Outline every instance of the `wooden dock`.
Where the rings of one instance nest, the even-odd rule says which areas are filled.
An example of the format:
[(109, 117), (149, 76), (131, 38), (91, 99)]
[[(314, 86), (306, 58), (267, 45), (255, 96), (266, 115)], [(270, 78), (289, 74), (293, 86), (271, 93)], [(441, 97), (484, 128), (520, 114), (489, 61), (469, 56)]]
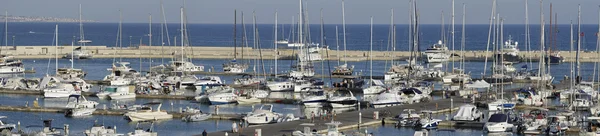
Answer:
[[(385, 111), (389, 111), (393, 116), (401, 113), (405, 109), (414, 109), (418, 111), (427, 110), (436, 111), (435, 113), (449, 112), (452, 106), (455, 111), (459, 107), (466, 104), (462, 102), (467, 100), (453, 97), (453, 104), (450, 99), (445, 99), (435, 100), (430, 102), (404, 105), (383, 108), (363, 109), (360, 111), (356, 111), (341, 113), (337, 114), (333, 119), (342, 123), (339, 127), (340, 130), (347, 129), (355, 129), (361, 126), (375, 125), (384, 123), (385, 117), (381, 117), (378, 119), (374, 119), (374, 112), (377, 111), (381, 112)], [(305, 126), (300, 125), (306, 123), (314, 124), (311, 129), (315, 129), (320, 133), (325, 133), (327, 128), (325, 124), (331, 122), (331, 120), (323, 120), (317, 119), (313, 122), (309, 119), (302, 119), (295, 121), (278, 123), (274, 124), (269, 124), (258, 126), (252, 126), (245, 128), (239, 133), (231, 133), (231, 130), (227, 131), (222, 131), (210, 133), (209, 135), (214, 135), (221, 136), (227, 133), (231, 136), (246, 136), (255, 135), (255, 130), (260, 129), (263, 136), (286, 135), (291, 135), (293, 131), (299, 130), (303, 131)], [(359, 119), (359, 113), (362, 114)]]

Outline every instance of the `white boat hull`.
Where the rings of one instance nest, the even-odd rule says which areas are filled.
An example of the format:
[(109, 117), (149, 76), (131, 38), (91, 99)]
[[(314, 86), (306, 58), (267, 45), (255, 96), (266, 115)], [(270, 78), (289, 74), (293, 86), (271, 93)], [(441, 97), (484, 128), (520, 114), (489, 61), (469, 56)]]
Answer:
[(71, 109), (66, 112), (66, 116), (75, 117), (88, 116), (93, 114), (93, 112), (97, 109), (93, 108), (79, 108), (75, 109)]
[(127, 119), (133, 122), (145, 121), (162, 120), (168, 120), (173, 118), (173, 115), (169, 114), (165, 112), (143, 112), (141, 113), (127, 113), (124, 115), (128, 118)]
[(116, 93), (118, 94), (112, 93), (114, 94), (110, 94), (109, 97), (111, 100), (115, 100), (130, 99), (135, 99), (136, 95), (137, 94), (132, 93), (124, 94), (120, 94)]

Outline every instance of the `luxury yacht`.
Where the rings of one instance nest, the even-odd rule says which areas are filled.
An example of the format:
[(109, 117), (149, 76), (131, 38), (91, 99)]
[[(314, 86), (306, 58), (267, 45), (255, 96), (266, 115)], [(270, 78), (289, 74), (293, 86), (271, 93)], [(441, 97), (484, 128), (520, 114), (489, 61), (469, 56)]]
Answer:
[(305, 107), (322, 107), (327, 101), (327, 97), (324, 92), (323, 89), (319, 88), (311, 88), (303, 94), (302, 103)]
[[(518, 42), (514, 41), (511, 36), (509, 36), (509, 40), (505, 41), (503, 46), (504, 46), (501, 52), (496, 53), (495, 58), (496, 56), (496, 62), (500, 62), (502, 61), (507, 62), (518, 63), (523, 59), (518, 55), (519, 51), (518, 46)], [(500, 59), (503, 58), (503, 60)]]
[(208, 99), (212, 105), (226, 104), (233, 103), (237, 103), (238, 95), (234, 94), (235, 91), (230, 91), (232, 92), (223, 92), (210, 94), (208, 95)]
[(347, 90), (338, 90), (330, 97), (329, 97), (327, 101), (330, 103), (333, 108), (345, 108), (354, 107), (357, 105), (358, 101), (351, 91)]
[[(174, 115), (169, 114), (165, 111), (161, 111), (160, 109), (162, 105), (161, 103), (152, 102), (152, 103), (143, 104), (147, 106), (140, 109), (136, 111), (130, 111), (124, 114), (125, 118), (133, 122), (146, 121), (161, 120), (165, 120), (172, 119)], [(151, 106), (149, 105), (158, 105), (156, 109), (153, 110)]]
[(450, 55), (448, 51), (448, 47), (440, 40), (435, 44), (433, 45), (425, 51), (423, 53), (425, 60), (426, 63), (438, 63), (447, 62), (450, 57)]

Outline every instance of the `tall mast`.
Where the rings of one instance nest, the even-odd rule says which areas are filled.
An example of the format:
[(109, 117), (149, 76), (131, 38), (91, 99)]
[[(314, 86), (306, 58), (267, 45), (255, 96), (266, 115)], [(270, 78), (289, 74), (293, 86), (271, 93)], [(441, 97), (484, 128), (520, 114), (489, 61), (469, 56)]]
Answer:
[(347, 58), (346, 60), (347, 54), (346, 42), (347, 44), (346, 37), (346, 30), (345, 15), (345, 7), (344, 0), (342, 0), (342, 13), (343, 23), (342, 21), (343, 29), (342, 27), (343, 31), (343, 36), (344, 52), (345, 64), (347, 64)]
[(79, 27), (80, 43), (83, 44), (85, 46), (86, 41), (85, 43), (84, 39), (85, 39), (83, 31), (82, 16), (82, 7), (80, 3), (79, 6), (79, 25), (80, 29)]
[[(161, 12), (163, 20), (162, 22), (164, 27), (165, 33), (166, 31), (167, 45), (169, 46), (171, 45), (170, 36), (168, 30), (168, 26), (166, 21), (166, 17), (163, 4), (163, 0), (160, 1), (161, 5)], [(162, 54), (164, 54), (164, 50), (162, 50)], [(164, 60), (162, 60), (163, 62), (164, 65)], [(164, 45), (164, 41), (162, 44)], [(162, 27), (161, 30), (163, 30)], [(175, 38), (174, 40), (176, 40)], [(162, 58), (164, 58), (163, 56)]]
[(58, 50), (57, 52), (58, 48), (58, 24), (56, 24), (55, 27), (55, 75), (58, 75)]
[[(454, 0), (452, 0), (452, 14), (451, 18), (452, 24), (451, 23), (452, 27), (451, 29), (452, 40), (451, 38), (452, 44), (451, 42), (452, 46), (452, 54), (456, 53), (455, 52), (455, 25), (454, 27), (455, 23), (455, 12), (454, 7), (455, 9), (455, 4)], [(454, 57), (450, 57), (452, 58), (452, 72), (455, 67), (454, 58)]]
[[(5, 21), (5, 25), (3, 26), (5, 26), (4, 31), (5, 29), (5, 35), (4, 33), (5, 39), (4, 38), (5, 43), (4, 43), (6, 47), (7, 45), (8, 47), (8, 28), (7, 30), (8, 26), (8, 20), (7, 22), (8, 18), (8, 13), (9, 12), (5, 11), (5, 15), (4, 17)], [(1, 52), (1, 47), (0, 49), (0, 54)]]
[[(573, 22), (571, 19), (570, 26), (570, 49), (569, 54), (573, 54), (572, 53), (574, 49), (574, 45), (573, 32)], [(570, 84), (570, 90), (574, 89), (572, 88), (574, 84), (574, 80), (573, 80), (574, 78), (572, 77), (575, 77), (574, 72), (574, 63), (572, 62), (570, 62), (570, 75), (571, 79)]]
[[(540, 1), (540, 22), (541, 26), (540, 31), (540, 50), (542, 54), (541, 53), (540, 58), (539, 69), (538, 76), (541, 77), (541, 81), (544, 81), (545, 73), (544, 68), (545, 62), (544, 64), (545, 50), (545, 28), (545, 23), (543, 11), (543, 1)], [(542, 86), (539, 80), (538, 83), (538, 87), (542, 88)]]
[(460, 73), (464, 74), (465, 70), (464, 63), (464, 57), (465, 41), (465, 32), (466, 14), (466, 7), (464, 3), (463, 4), (463, 11), (462, 22), (461, 39), (461, 59), (460, 68), (462, 72)]
[[(491, 11), (490, 20), (488, 34), (487, 44), (486, 48), (484, 68), (482, 77), (484, 77), (486, 75), (487, 67), (488, 57), (490, 45), (490, 42), (492, 38), (492, 32), (493, 24), (495, 17), (495, 10), (496, 0), (493, 0), (492, 13)], [(493, 70), (492, 71), (493, 73)]]
[(369, 54), (370, 62), (370, 75), (369, 86), (373, 85), (372, 84), (373, 78), (373, 58), (372, 54), (373, 46), (373, 18), (371, 15), (370, 20), (370, 50)]
[[(119, 10), (120, 19), (119, 24), (119, 45), (120, 49), (118, 50), (122, 50), (122, 22), (123, 18), (122, 16), (122, 12), (123, 11)], [(122, 62), (122, 57), (123, 56), (119, 55), (119, 62)], [(131, 40), (130, 41), (131, 43)]]
[(185, 60), (184, 59), (184, 42), (185, 44), (184, 39), (184, 10), (182, 6), (180, 9), (180, 33), (181, 41), (180, 39), (181, 47), (181, 61)]
[[(302, 31), (303, 27), (303, 22), (304, 24), (303, 19), (304, 15), (303, 14), (303, 7), (302, 0), (299, 0), (299, 8), (300, 6), (299, 11), (300, 11), (299, 14), (299, 23), (298, 21), (299, 29), (299, 40), (298, 38), (300, 45), (300, 52), (304, 53), (303, 52), (303, 48), (302, 50), (304, 44), (303, 29)], [(300, 64), (300, 71), (304, 71), (304, 64)], [(302, 60), (302, 58), (299, 59)]]
[[(147, 46), (151, 47), (152, 45), (152, 16), (150, 13), (149, 18), (149, 35), (148, 33), (149, 39), (149, 45)], [(152, 59), (150, 56), (149, 62), (150, 60), (149, 65), (149, 70), (150, 72), (150, 68), (152, 67)], [(152, 52), (152, 50), (148, 50), (151, 52)], [(140, 70), (141, 72), (141, 69)]]
[(529, 66), (531, 67), (533, 66), (531, 58), (531, 53), (530, 38), (529, 25), (528, 8), (528, 0), (525, 0), (525, 43), (527, 50), (527, 54), (530, 56), (527, 56), (529, 62)]
[(338, 36), (339, 37), (338, 27), (336, 24), (335, 28), (336, 38), (337, 54), (336, 56), (338, 57), (337, 61), (338, 65), (337, 63), (338, 67), (340, 64), (340, 60), (342, 59), (340, 59), (339, 44), (339, 40)]
[(578, 35), (577, 46), (576, 63), (577, 75), (575, 76), (579, 77), (576, 79), (579, 80), (580, 74), (580, 63), (579, 61), (580, 55), (581, 41), (581, 37), (583, 36), (581, 32), (581, 7), (579, 4), (578, 9)]
[(234, 56), (233, 60), (236, 60), (237, 56), (237, 10), (234, 10), (234, 25), (233, 29), (234, 27), (233, 36), (234, 52)]
[(275, 58), (274, 65), (275, 63), (274, 70), (275, 76), (277, 79), (278, 63), (278, 42), (277, 44), (278, 38), (278, 27), (277, 29), (278, 23), (278, 13), (276, 9), (275, 14), (275, 36), (274, 41), (275, 47), (274, 52), (275, 50)]

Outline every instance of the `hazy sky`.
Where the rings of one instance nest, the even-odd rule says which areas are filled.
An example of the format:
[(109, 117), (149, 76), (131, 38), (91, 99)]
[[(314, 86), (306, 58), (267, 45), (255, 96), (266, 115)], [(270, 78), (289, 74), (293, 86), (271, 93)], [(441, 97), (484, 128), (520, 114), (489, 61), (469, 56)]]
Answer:
[[(0, 9), (8, 11), (10, 15), (27, 16), (40, 16), (78, 18), (78, 5), (83, 4), (83, 18), (104, 22), (119, 22), (119, 9), (123, 10), (124, 22), (135, 22), (139, 23), (148, 22), (148, 15), (153, 14), (153, 22), (158, 22), (162, 20), (160, 16), (160, 0), (1, 0)], [(233, 10), (243, 11), (247, 22), (251, 22), (252, 12), (256, 10), (257, 22), (263, 24), (274, 24), (274, 14), (277, 9), (279, 13), (279, 23), (290, 23), (292, 19), (299, 11), (299, 0), (187, 0), (185, 5), (189, 23), (233, 23)], [(390, 24), (390, 9), (394, 8), (395, 20), (396, 24), (406, 24), (408, 16), (408, 0), (345, 0), (347, 24), (369, 24), (369, 16), (373, 16), (375, 24)], [(582, 5), (582, 19), (584, 24), (597, 24), (600, 0), (544, 0), (544, 12), (547, 20), (549, 13), (549, 2), (554, 4), (554, 12), (558, 13), (558, 23), (567, 24), (572, 20), (576, 23), (578, 3)], [(455, 0), (455, 23), (460, 23), (462, 19), (462, 3), (466, 3), (467, 17), (467, 24), (487, 24), (491, 12), (492, 0)], [(342, 16), (341, 0), (305, 0), (308, 5), (310, 23), (319, 23), (319, 11), (322, 7), (325, 24), (342, 24)], [(418, 0), (418, 6), (423, 24), (439, 24), (441, 20), (441, 12), (444, 11), (446, 23), (450, 21), (451, 9), (451, 0)], [(505, 24), (523, 24), (525, 19), (525, 0), (498, 0), (498, 6), (500, 15), (505, 18)], [(183, 0), (164, 0), (164, 6), (166, 14), (166, 21), (172, 23), (179, 22), (179, 9), (183, 4)], [(529, 0), (529, 9), (530, 23), (539, 24), (540, 0)]]

